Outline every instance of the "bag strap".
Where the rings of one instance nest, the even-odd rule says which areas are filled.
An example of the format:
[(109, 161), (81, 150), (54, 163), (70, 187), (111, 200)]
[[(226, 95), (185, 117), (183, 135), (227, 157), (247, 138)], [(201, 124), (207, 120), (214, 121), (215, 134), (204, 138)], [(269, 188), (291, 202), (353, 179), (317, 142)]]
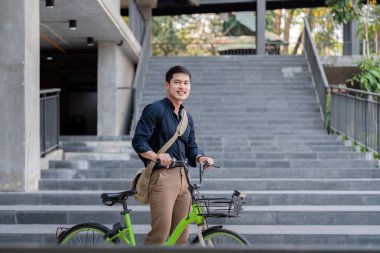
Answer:
[[(161, 147), (157, 153), (160, 154), (165, 153), (173, 144), (177, 139), (179, 136), (183, 135), (187, 128), (188, 124), (188, 120), (187, 113), (185, 109), (182, 109), (181, 116), (183, 117), (178, 125), (174, 135)], [(150, 170), (152, 170), (155, 164), (152, 160), (147, 166), (146, 168)]]

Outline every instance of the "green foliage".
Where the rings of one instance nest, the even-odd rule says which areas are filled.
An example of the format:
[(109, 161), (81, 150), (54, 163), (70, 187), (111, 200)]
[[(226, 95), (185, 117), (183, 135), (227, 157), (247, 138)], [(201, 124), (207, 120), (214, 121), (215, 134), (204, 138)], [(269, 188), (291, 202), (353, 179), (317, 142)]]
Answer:
[(266, 24), (266, 30), (276, 33), (278, 33), (275, 30), (274, 26), (275, 24), (274, 25), (275, 17), (275, 12), (272, 10), (270, 10), (266, 12), (266, 18), (265, 16)]
[(379, 43), (380, 21), (380, 7), (377, 5), (367, 5), (365, 8), (366, 11), (366, 15), (365, 15), (359, 19), (358, 20), (358, 31), (357, 33), (361, 40), (367, 39), (366, 35), (367, 37), (368, 35), (369, 44), (368, 46), (369, 54), (376, 54), (380, 51), (379, 48)]
[(346, 80), (352, 85), (359, 84), (362, 90), (363, 90), (376, 93), (380, 93), (380, 63), (379, 59), (375, 59), (374, 57), (370, 57), (364, 59), (360, 61), (358, 65), (360, 70), (360, 73), (356, 74), (350, 79)]
[(178, 16), (173, 17), (167, 16), (160, 17), (154, 17), (153, 20), (152, 31), (153, 35), (152, 39), (153, 49), (153, 55), (166, 55), (164, 56), (175, 55), (180, 51), (186, 49), (186, 46), (182, 40), (177, 33), (173, 23), (178, 20)]
[(359, 0), (327, 0), (326, 3), (331, 9), (331, 13), (334, 20), (336, 22), (339, 24), (346, 24), (350, 22), (359, 18), (362, 14), (363, 5), (363, 1)]
[(196, 14), (192, 15), (168, 16), (153, 17), (152, 38), (152, 55), (159, 55), (171, 56), (176, 55), (208, 55), (213, 54), (212, 47), (210, 50), (210, 43), (215, 35), (222, 33), (222, 21), (219, 15), (211, 14), (206, 15), (202, 14)]
[(333, 20), (331, 16), (331, 9), (325, 8), (316, 8), (311, 10), (308, 17), (311, 29), (314, 42), (318, 51), (319, 55), (323, 56), (328, 55), (338, 55), (342, 54), (343, 50), (343, 46), (341, 42), (337, 32), (340, 28), (335, 25)]

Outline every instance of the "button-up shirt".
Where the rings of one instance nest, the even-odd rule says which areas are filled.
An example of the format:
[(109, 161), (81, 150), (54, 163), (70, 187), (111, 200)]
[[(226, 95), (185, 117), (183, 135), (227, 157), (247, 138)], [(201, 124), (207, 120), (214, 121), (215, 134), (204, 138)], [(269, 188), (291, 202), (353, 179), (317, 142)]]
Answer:
[[(138, 154), (150, 151), (158, 152), (158, 151), (174, 134), (181, 119), (181, 111), (185, 108), (181, 105), (178, 115), (174, 112), (175, 107), (168, 98), (165, 98), (148, 105), (144, 109), (142, 115), (137, 125), (132, 143), (133, 148)], [(171, 157), (177, 160), (183, 160), (187, 159), (191, 166), (196, 166), (196, 157), (199, 155), (204, 155), (204, 152), (200, 149), (198, 147), (195, 140), (194, 125), (192, 117), (187, 111), (188, 119), (188, 125), (183, 135), (179, 137), (165, 153), (169, 154)], [(151, 161), (139, 155), (145, 166)], [(157, 164), (154, 169), (160, 168)]]

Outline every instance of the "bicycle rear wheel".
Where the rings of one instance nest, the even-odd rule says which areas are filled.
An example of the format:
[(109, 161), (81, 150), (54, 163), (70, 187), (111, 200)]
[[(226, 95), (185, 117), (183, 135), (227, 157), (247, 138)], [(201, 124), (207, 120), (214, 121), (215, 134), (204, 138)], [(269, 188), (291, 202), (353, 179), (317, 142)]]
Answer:
[[(248, 241), (242, 236), (230, 230), (219, 228), (220, 229), (206, 231), (207, 230), (202, 233), (206, 248), (207, 247), (221, 247), (226, 248), (245, 247), (249, 247), (250, 245)], [(192, 244), (195, 244), (200, 245), (200, 242), (198, 236), (193, 240)]]
[[(71, 228), (59, 239), (58, 244), (64, 246), (76, 247), (91, 246), (98, 246), (103, 245), (110, 244), (110, 242), (104, 239), (104, 235), (110, 230), (108, 228), (100, 224), (94, 223), (83, 223), (75, 226)], [(111, 243), (118, 243), (117, 238)]]

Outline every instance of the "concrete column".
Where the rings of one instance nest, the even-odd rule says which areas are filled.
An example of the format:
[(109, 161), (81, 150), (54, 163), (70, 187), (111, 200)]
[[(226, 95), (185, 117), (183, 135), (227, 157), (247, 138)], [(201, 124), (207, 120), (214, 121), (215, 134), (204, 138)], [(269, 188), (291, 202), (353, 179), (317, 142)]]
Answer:
[(265, 20), (266, 12), (266, 0), (256, 0), (256, 54), (259, 55), (264, 55), (265, 53), (265, 32), (266, 24)]
[(0, 191), (22, 191), (35, 190), (40, 176), (40, 127), (39, 118), (40, 109), (39, 105), (40, 65), (39, 52), (40, 48), (39, 37), (39, 0), (0, 0), (0, 36), (1, 40), (0, 47), (0, 120), (1, 124), (0, 137)]
[(114, 135), (121, 135), (126, 134), (129, 120), (128, 112), (132, 103), (131, 99), (132, 85), (135, 69), (133, 62), (129, 59), (120, 47), (114, 42), (99, 42), (98, 47), (98, 129), (97, 131), (99, 136)]
[(139, 42), (141, 44), (144, 31), (144, 18), (140, 12), (135, 0), (129, 0), (128, 4), (129, 18), (129, 25), (132, 32), (135, 36), (136, 38)]
[[(152, 25), (152, 19), (153, 17), (152, 12), (153, 8), (156, 8), (157, 4), (157, 0), (137, 0), (137, 4), (139, 5), (139, 8), (143, 15), (145, 22), (145, 28), (143, 29), (150, 29), (146, 31), (149, 35), (148, 41), (151, 41)], [(148, 50), (149, 50), (148, 54), (150, 54), (151, 49), (149, 46)]]
[(343, 54), (346, 55), (360, 55), (360, 41), (357, 35), (356, 34), (358, 29), (358, 25), (357, 21), (353, 21), (353, 22), (344, 25), (343, 28), (343, 41), (344, 39)]

